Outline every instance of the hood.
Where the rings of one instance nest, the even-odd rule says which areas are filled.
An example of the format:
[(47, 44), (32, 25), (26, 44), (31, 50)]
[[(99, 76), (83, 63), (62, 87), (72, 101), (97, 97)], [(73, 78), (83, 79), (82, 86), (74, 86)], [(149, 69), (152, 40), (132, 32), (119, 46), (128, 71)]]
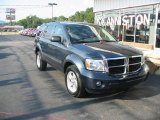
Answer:
[(93, 43), (77, 44), (73, 46), (81, 51), (80, 52), (80, 53), (84, 53), (88, 55), (93, 58), (94, 57), (100, 57), (101, 55), (101, 58), (107, 58), (122, 57), (127, 56), (125, 57), (131, 56), (142, 55), (142, 52), (136, 49), (123, 44), (119, 42), (95, 42), (97, 43)]

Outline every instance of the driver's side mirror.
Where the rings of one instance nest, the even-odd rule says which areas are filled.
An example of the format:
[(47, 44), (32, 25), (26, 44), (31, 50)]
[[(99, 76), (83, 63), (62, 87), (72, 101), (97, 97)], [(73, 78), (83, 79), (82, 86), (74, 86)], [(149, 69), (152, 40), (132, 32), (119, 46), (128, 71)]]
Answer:
[(52, 36), (51, 38), (51, 42), (61, 42), (61, 37), (59, 36)]

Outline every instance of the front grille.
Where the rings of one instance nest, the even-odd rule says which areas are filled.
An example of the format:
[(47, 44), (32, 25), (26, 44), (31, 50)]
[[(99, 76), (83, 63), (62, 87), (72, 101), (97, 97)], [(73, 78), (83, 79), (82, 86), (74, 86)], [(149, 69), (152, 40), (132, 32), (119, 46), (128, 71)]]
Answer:
[(141, 62), (142, 56), (132, 56), (134, 57), (130, 57), (129, 60), (129, 68), (128, 72), (134, 72), (140, 69), (141, 65)]
[(125, 63), (125, 59), (111, 59), (113, 60), (108, 60), (108, 66), (115, 66), (124, 65)]
[(109, 73), (110, 74), (114, 75), (119, 74), (125, 74), (134, 72), (138, 71), (141, 67), (141, 57), (143, 56), (133, 56), (126, 58), (127, 57), (115, 58), (111, 59), (113, 58), (111, 58), (107, 60), (107, 62)]
[(138, 70), (141, 66), (141, 64), (137, 64), (135, 65), (129, 65), (129, 72), (133, 72)]
[(112, 74), (123, 74), (125, 71), (125, 67), (121, 66), (123, 67), (115, 67), (109, 68), (109, 73)]
[(129, 64), (140, 63), (141, 61), (141, 57), (134, 57), (132, 58), (133, 57), (129, 58)]

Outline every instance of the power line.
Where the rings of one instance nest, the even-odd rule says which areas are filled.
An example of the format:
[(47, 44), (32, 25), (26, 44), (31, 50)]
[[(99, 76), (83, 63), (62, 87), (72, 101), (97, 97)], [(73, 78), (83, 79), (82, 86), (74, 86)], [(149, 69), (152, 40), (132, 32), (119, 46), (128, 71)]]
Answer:
[(29, 7), (27, 6), (34, 7), (50, 7), (47, 5), (0, 5), (0, 6), (7, 7), (8, 6), (9, 7), (13, 6), (20, 7)]
[[(46, 7), (19, 7), (17, 8), (16, 6), (16, 10), (26, 10), (35, 9), (39, 9), (48, 8)], [(5, 12), (6, 11), (6, 7), (2, 8), (0, 8), (0, 12), (3, 12), (1, 11)]]

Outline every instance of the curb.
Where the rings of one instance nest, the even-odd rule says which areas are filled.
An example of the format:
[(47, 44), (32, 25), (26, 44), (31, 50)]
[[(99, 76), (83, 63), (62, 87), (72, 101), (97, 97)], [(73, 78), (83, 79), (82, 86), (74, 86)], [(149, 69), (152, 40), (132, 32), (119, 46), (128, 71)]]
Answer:
[(18, 35), (20, 33), (16, 32), (0, 32), (0, 35)]

